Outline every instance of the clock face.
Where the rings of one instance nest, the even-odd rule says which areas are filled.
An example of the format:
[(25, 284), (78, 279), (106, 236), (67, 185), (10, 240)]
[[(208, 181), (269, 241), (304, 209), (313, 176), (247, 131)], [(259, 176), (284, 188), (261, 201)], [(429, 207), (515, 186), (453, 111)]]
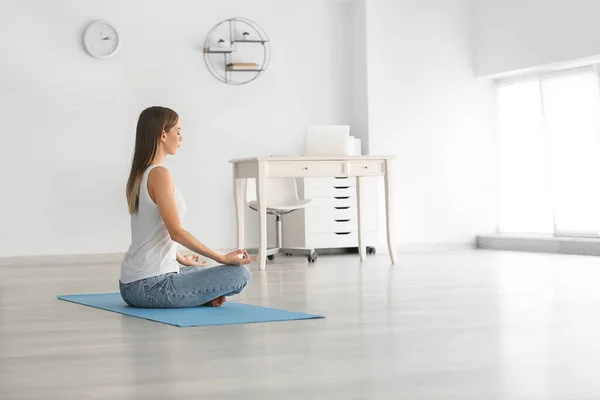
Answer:
[(91, 56), (98, 58), (106, 58), (115, 54), (119, 47), (119, 36), (115, 29), (107, 23), (96, 21), (89, 25), (84, 32), (83, 43), (86, 50)]

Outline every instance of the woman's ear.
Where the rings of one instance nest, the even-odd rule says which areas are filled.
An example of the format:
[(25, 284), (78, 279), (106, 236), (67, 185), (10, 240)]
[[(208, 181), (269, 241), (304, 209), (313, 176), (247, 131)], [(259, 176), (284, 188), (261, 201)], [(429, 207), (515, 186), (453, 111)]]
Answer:
[(167, 137), (167, 135), (165, 131), (163, 130), (161, 134), (161, 142), (165, 142)]

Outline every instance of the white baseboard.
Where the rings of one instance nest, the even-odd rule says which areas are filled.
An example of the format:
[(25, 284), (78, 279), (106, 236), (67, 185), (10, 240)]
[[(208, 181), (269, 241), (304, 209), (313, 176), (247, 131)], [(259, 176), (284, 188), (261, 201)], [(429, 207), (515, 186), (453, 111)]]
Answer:
[(428, 252), (445, 251), (462, 250), (475, 249), (476, 245), (475, 241), (471, 241), (467, 242), (447, 242), (435, 243), (401, 244), (397, 246), (398, 252)]
[[(444, 251), (467, 250), (476, 248), (476, 241), (461, 241), (459, 242), (442, 242), (420, 243), (402, 243), (396, 245), (396, 250), (398, 253), (419, 252), (437, 252)], [(377, 254), (389, 254), (387, 243), (376, 245)]]
[[(5, 266), (29, 266), (52, 265), (79, 264), (89, 264), (108, 263), (106, 264), (120, 263), (123, 259), (125, 253), (112, 253), (108, 254), (63, 255), (22, 256), (12, 257), (0, 257), (0, 267)], [(445, 243), (405, 243), (397, 245), (396, 249), (398, 253), (415, 252), (426, 252), (445, 251), (474, 249), (476, 245), (472, 242), (447, 242)], [(381, 244), (376, 247), (377, 254), (389, 254), (387, 244)], [(236, 249), (222, 249), (216, 251), (222, 253), (227, 253)], [(184, 249), (179, 249), (183, 255), (192, 253)], [(210, 264), (213, 260), (208, 260)]]
[(0, 266), (28, 266), (51, 265), (78, 264), (116, 263), (120, 263), (123, 259), (124, 253), (114, 253), (110, 254), (96, 254), (74, 255), (53, 255), (31, 256), (0, 257)]
[(566, 254), (585, 255), (600, 256), (600, 239), (590, 238), (575, 238), (555, 237), (548, 235), (482, 235), (477, 237), (477, 248), (485, 249), (532, 252), (545, 253)]

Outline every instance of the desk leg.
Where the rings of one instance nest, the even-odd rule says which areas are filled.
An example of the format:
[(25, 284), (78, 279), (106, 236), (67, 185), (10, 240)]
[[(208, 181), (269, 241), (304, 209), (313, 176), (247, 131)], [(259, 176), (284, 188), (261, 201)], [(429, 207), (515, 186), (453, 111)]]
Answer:
[(357, 177), (356, 180), (357, 211), (358, 229), (358, 239), (359, 253), (361, 262), (366, 260), (366, 244), (364, 240), (364, 230), (365, 218), (363, 212), (363, 205), (364, 201), (363, 192), (364, 192), (363, 181), (364, 177)]
[(259, 265), (260, 270), (266, 269), (267, 251), (267, 222), (266, 203), (267, 199), (266, 180), (266, 166), (264, 161), (258, 163), (258, 170), (256, 186), (257, 192), (258, 210), (260, 230), (259, 253)]
[(245, 246), (245, 205), (246, 184), (247, 180), (244, 178), (237, 178), (235, 175), (235, 168), (234, 170), (234, 181), (236, 210), (237, 220), (237, 248), (242, 250)]
[(395, 247), (395, 239), (393, 233), (393, 198), (392, 194), (394, 181), (393, 182), (392, 160), (386, 160), (385, 188), (386, 212), (387, 238), (390, 257), (393, 265), (398, 263), (396, 250)]

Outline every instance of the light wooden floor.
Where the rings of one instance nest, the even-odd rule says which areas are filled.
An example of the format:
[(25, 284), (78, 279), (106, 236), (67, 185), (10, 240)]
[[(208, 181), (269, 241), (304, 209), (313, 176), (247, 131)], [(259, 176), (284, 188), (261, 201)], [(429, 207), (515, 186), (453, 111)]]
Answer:
[(599, 257), (475, 251), (400, 254), (400, 265), (391, 268), (385, 255), (372, 256), (361, 266), (357, 255), (320, 257), (316, 264), (307, 265), (302, 258), (280, 258), (262, 273), (253, 268), (254, 279), (243, 294), (229, 300), (327, 315), (327, 319), (200, 328), (179, 328), (59, 301), (55, 294), (116, 291), (118, 264), (87, 263), (83, 258), (80, 265), (0, 266), (0, 399), (289, 399), (474, 399), (481, 400), (504, 399), (600, 399), (600, 261)]

